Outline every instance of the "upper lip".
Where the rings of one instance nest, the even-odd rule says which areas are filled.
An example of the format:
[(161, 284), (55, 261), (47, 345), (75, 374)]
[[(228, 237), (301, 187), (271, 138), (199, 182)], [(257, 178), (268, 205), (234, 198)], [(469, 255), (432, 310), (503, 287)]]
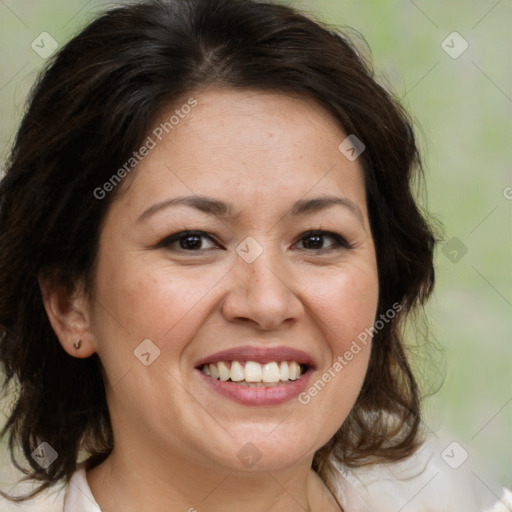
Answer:
[(304, 351), (286, 346), (279, 346), (272, 348), (266, 347), (262, 347), (247, 345), (249, 346), (242, 346), (220, 351), (202, 358), (196, 363), (196, 367), (200, 367), (205, 364), (210, 363), (215, 363), (221, 361), (252, 361), (260, 363), (265, 363), (275, 361), (294, 361), (300, 364), (305, 364), (311, 367), (315, 367), (315, 363), (312, 357)]

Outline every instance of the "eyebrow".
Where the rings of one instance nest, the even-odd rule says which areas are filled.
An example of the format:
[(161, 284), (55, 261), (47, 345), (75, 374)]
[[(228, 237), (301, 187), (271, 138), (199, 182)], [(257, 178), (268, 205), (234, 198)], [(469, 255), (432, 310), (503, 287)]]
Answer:
[[(199, 196), (182, 196), (164, 200), (149, 207), (138, 217), (137, 222), (142, 222), (159, 211), (169, 207), (183, 205), (197, 209), (202, 212), (213, 216), (224, 217), (224, 218), (233, 216), (233, 207), (229, 204), (219, 200), (206, 196)], [(297, 216), (315, 213), (336, 205), (344, 207), (350, 210), (364, 226), (364, 219), (361, 211), (356, 204), (347, 198), (339, 196), (322, 196), (309, 199), (301, 199), (295, 203), (285, 216)]]
[(232, 215), (233, 209), (230, 204), (205, 196), (183, 196), (169, 199), (155, 204), (146, 209), (139, 217), (136, 222), (140, 222), (145, 220), (160, 210), (173, 206), (185, 205), (199, 210), (210, 215), (222, 217), (228, 217)]
[(318, 212), (335, 205), (341, 206), (349, 209), (361, 222), (364, 226), (364, 220), (362, 212), (356, 204), (347, 198), (339, 196), (324, 196), (310, 199), (304, 199), (297, 201), (287, 215), (295, 216)]

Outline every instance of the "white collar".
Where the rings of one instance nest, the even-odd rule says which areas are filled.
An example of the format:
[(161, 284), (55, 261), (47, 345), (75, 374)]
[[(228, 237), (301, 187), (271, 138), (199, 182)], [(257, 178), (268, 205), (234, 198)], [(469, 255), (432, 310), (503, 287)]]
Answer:
[(68, 486), (64, 499), (64, 505), (63, 512), (101, 512), (100, 508), (93, 496), (87, 481), (85, 468), (82, 465), (73, 475)]
[[(348, 472), (340, 468), (336, 473), (332, 482), (336, 497), (346, 512), (384, 512), (395, 511), (404, 505), (404, 499), (417, 495), (409, 504), (407, 510), (413, 512), (438, 512), (442, 510), (464, 510), (468, 512), (479, 512), (485, 509), (485, 512), (507, 512), (512, 509), (512, 493), (504, 488), (502, 498), (497, 503), (495, 495), (492, 506), (487, 500), (486, 506), (478, 500), (472, 491), (471, 480), (460, 473), (460, 479), (455, 478), (455, 472), (445, 464), (439, 462), (438, 457), (432, 457), (432, 452), (425, 445), (413, 457), (393, 467), (393, 472), (386, 467), (363, 468), (359, 471)], [(63, 512), (101, 512), (88, 484), (85, 467), (81, 464), (73, 475), (65, 491)], [(423, 470), (419, 475), (417, 471), (421, 466)]]

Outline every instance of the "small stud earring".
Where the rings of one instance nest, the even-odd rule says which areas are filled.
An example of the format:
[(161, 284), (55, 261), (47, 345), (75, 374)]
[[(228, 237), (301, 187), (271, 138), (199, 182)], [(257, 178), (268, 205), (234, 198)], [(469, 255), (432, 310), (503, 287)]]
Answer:
[(73, 346), (77, 351), (80, 348), (81, 344), (81, 340), (80, 339), (76, 341)]

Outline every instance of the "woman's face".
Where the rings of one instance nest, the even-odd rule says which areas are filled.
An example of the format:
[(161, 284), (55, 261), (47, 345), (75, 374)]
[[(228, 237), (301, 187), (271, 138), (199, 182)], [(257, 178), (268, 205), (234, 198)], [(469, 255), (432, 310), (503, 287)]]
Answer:
[[(101, 232), (94, 297), (90, 304), (89, 319), (94, 347), (103, 363), (116, 446), (210, 467), (247, 470), (272, 470), (288, 468), (306, 459), (331, 438), (350, 412), (364, 379), (371, 345), (353, 341), (374, 323), (378, 297), (378, 281), (375, 252), (369, 225), (362, 169), (358, 159), (351, 161), (337, 148), (346, 136), (327, 112), (313, 102), (271, 93), (208, 89), (194, 96), (196, 107), (164, 111), (150, 136), (156, 144), (140, 161), (126, 189), (110, 207)], [(176, 113), (181, 110), (168, 132), (157, 127)], [(305, 373), (298, 379), (297, 363)]]

